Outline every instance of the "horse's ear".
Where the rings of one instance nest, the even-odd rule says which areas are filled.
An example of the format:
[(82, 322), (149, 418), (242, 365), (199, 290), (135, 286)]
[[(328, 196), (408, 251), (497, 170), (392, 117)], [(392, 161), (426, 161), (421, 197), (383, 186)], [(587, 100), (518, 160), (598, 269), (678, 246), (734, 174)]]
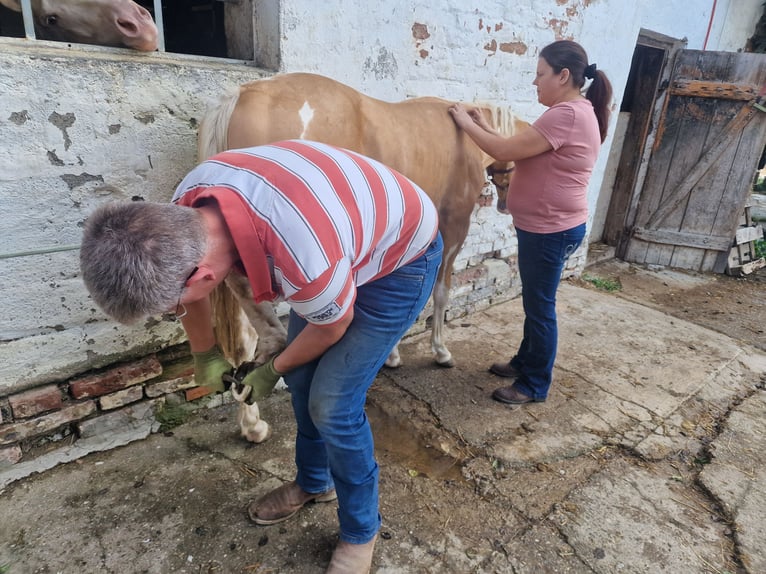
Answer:
[(22, 10), (21, 4), (21, 0), (0, 0), (0, 4), (12, 10), (17, 12), (21, 12)]

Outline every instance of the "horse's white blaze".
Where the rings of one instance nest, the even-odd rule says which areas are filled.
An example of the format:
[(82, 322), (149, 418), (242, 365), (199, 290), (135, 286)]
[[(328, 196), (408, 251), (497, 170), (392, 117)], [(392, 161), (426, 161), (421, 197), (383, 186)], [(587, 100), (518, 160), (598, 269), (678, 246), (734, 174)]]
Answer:
[(314, 115), (314, 111), (311, 107), (308, 102), (304, 102), (304, 103), (299, 112), (302, 122), (303, 126), (303, 130), (301, 134), (299, 139), (305, 139), (308, 128), (311, 121)]

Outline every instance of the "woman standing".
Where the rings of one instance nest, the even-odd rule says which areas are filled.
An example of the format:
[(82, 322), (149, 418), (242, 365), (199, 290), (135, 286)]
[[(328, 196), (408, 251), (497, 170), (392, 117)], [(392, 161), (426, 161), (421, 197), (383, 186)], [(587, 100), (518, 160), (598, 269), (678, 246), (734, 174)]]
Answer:
[[(498, 388), (491, 396), (500, 402), (514, 404), (545, 401), (552, 381), (552, 374), (557, 348), (556, 293), (566, 259), (579, 247), (585, 235), (587, 215), (587, 187), (601, 145), (606, 137), (612, 96), (611, 84), (605, 74), (589, 63), (585, 50), (576, 42), (563, 40), (547, 45), (540, 53), (534, 82), (539, 102), (548, 108), (529, 129), (507, 138), (492, 129), (477, 110), (467, 110), (458, 103), (450, 108), (454, 121), (477, 145), (498, 161), (515, 161), (516, 167), (507, 196), (507, 207), (512, 216), (518, 239), (518, 259), (525, 316), (522, 341), (515, 355), (507, 362), (492, 364), (490, 371), (499, 376), (515, 379), (511, 385)], [(587, 79), (592, 80), (584, 96), (582, 90)]]

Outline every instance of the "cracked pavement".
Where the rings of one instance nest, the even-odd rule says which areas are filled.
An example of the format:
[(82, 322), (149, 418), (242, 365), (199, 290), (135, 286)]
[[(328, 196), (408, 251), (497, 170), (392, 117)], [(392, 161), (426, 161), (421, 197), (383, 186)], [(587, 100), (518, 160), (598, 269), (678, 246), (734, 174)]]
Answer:
[[(632, 297), (610, 294), (565, 282), (558, 293), (560, 344), (551, 395), (546, 403), (509, 407), (490, 400), (492, 389), (507, 383), (487, 372), (487, 365), (509, 355), (518, 343), (523, 315), (519, 298), (450, 322), (445, 337), (457, 363), (452, 370), (432, 366), (426, 333), (408, 338), (402, 346), (403, 367), (381, 371), (368, 396), (368, 407), (381, 469), (381, 509), (383, 525), (373, 564), (373, 573), (561, 573), (668, 572), (753, 573), (766, 571), (764, 515), (766, 511), (766, 353), (746, 343), (665, 313)], [(334, 504), (310, 505), (288, 522), (264, 528), (249, 524), (245, 510), (248, 502), (293, 477), (292, 442), (295, 430), (286, 391), (279, 390), (261, 404), (261, 413), (274, 428), (274, 436), (261, 446), (246, 444), (237, 434), (234, 404), (201, 410), (182, 426), (112, 451), (90, 455), (47, 472), (16, 481), (0, 492), (0, 564), (11, 574), (39, 572), (176, 572), (321, 573), (338, 538)]]

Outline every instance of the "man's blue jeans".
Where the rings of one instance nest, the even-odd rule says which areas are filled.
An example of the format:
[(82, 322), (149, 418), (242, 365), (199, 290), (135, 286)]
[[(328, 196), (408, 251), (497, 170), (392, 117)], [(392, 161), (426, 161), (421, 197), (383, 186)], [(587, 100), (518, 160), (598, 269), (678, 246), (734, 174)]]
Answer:
[(517, 228), (518, 250), (518, 262), (522, 287), (522, 298), (525, 317), (523, 328), (523, 338), (517, 353), (509, 363), (521, 373), (513, 387), (536, 400), (544, 400), (547, 396), (552, 380), (552, 373), (557, 350), (558, 337), (556, 307), (556, 294), (565, 262), (581, 243), (585, 235), (586, 225), (582, 224), (574, 228), (560, 232), (545, 234), (527, 232)]
[[(442, 253), (442, 241), (440, 234), (422, 256), (388, 275), (358, 288), (354, 309), (354, 317), (345, 335), (319, 358), (288, 373), (284, 378), (290, 392), (297, 425), (296, 449), (297, 483), (307, 493), (320, 493), (335, 487), (337, 492), (340, 538), (347, 542), (360, 544), (370, 541), (379, 529), (381, 521), (378, 504), (378, 466), (374, 456), (373, 436), (364, 410), (366, 394), (393, 347), (412, 325), (427, 302), (433, 288)], [(291, 311), (288, 328), (288, 342), (293, 340), (306, 325), (305, 320)]]

